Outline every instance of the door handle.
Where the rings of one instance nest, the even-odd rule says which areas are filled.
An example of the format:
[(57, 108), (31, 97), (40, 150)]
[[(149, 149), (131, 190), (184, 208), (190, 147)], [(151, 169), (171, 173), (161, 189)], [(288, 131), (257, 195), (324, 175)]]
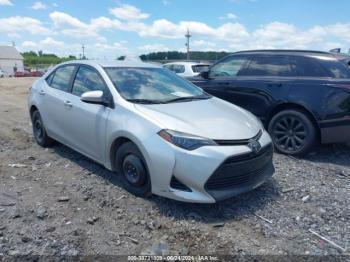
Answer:
[(66, 101), (64, 102), (66, 103), (64, 103), (66, 107), (69, 107), (70, 108), (74, 105), (68, 100)]
[(44, 94), (45, 96), (45, 91), (44, 90), (40, 90), (39, 94), (43, 96)]

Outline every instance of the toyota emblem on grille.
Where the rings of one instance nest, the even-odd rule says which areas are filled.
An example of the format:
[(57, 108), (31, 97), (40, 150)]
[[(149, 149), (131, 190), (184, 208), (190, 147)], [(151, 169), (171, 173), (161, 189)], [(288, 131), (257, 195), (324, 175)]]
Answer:
[(259, 152), (261, 149), (261, 144), (256, 140), (253, 139), (249, 140), (248, 146), (255, 154)]

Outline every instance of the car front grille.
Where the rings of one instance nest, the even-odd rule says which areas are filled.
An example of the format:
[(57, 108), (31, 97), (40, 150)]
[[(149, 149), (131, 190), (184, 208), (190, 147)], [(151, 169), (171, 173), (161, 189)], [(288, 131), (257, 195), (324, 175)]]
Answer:
[(260, 180), (267, 170), (271, 167), (272, 163), (273, 148), (271, 144), (269, 146), (262, 148), (258, 154), (250, 153), (238, 156), (230, 157), (221, 165), (219, 167), (207, 181), (205, 187), (207, 191), (214, 190), (226, 190), (248, 185), (253, 184)]

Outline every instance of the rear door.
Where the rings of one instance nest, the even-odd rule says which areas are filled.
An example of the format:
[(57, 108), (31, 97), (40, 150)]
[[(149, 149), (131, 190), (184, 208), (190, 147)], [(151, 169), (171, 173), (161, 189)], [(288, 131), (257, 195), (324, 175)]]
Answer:
[(40, 90), (39, 89), (39, 93), (42, 98), (42, 104), (40, 109), (40, 113), (48, 133), (51, 136), (66, 144), (70, 144), (70, 139), (68, 131), (67, 122), (67, 113), (69, 110), (69, 106), (67, 102), (71, 96), (70, 91), (74, 73), (76, 69), (76, 65), (64, 65), (56, 69), (46, 80), (47, 85)]
[(106, 100), (110, 100), (112, 96), (107, 86), (102, 77), (95, 68), (86, 65), (82, 65), (78, 68), (72, 87), (72, 92), (69, 98), (70, 106), (69, 111), (66, 116), (67, 122), (67, 131), (71, 140), (71, 142), (76, 149), (99, 162), (104, 162), (106, 137), (106, 128), (107, 120), (112, 108), (103, 105), (86, 103), (81, 100), (81, 95), (85, 92), (99, 90), (103, 91)]

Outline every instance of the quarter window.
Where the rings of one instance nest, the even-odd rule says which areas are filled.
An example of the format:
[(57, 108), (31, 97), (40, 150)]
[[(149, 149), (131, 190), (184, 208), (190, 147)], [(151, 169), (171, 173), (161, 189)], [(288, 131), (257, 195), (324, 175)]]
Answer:
[(75, 66), (62, 66), (64, 67), (59, 67), (55, 72), (53, 78), (51, 82), (51, 87), (67, 92), (69, 92), (70, 86), (70, 81), (75, 68)]
[(81, 66), (78, 71), (74, 82), (72, 93), (79, 96), (84, 93), (89, 91), (93, 91), (100, 90), (106, 93), (106, 87), (104, 82), (101, 77), (96, 70), (93, 69), (88, 67), (82, 66)]
[(239, 75), (247, 60), (246, 58), (242, 57), (232, 57), (224, 61), (213, 66), (210, 71), (209, 77), (214, 78), (219, 78), (234, 77)]

